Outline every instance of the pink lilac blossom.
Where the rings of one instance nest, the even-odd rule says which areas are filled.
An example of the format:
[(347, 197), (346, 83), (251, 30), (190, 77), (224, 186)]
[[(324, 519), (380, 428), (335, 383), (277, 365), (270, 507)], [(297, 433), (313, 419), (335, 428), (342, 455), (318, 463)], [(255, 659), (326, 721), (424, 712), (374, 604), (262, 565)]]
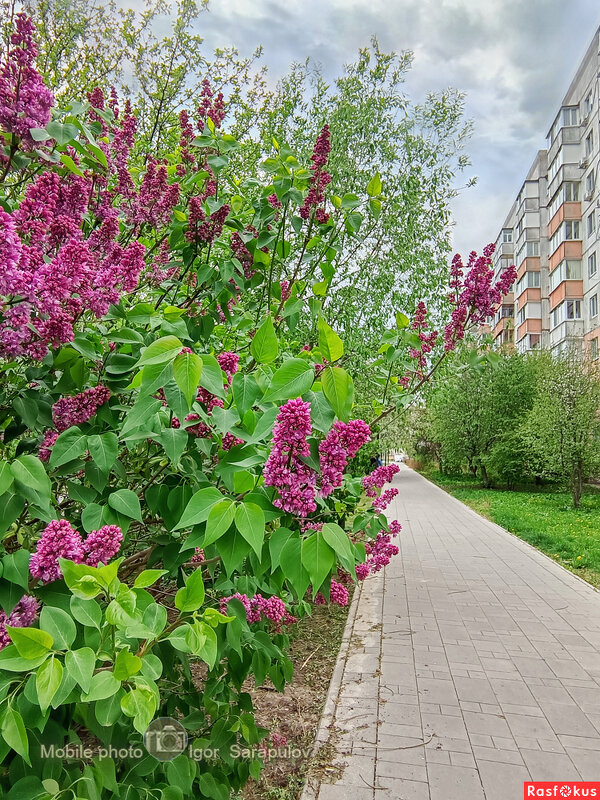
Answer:
[(117, 302), (122, 291), (132, 292), (137, 286), (139, 275), (144, 265), (145, 248), (140, 242), (133, 242), (124, 248), (116, 242), (119, 232), (118, 212), (114, 209), (104, 210), (101, 224), (91, 232), (87, 240), (83, 239), (83, 219), (92, 196), (93, 181), (74, 175), (63, 177), (51, 172), (43, 172), (29, 184), (19, 207), (11, 214), (4, 212), (0, 215), (0, 237), (5, 243), (0, 254), (0, 295), (7, 297), (0, 332), (0, 355), (13, 358), (26, 355), (40, 361), (50, 346), (55, 347), (73, 339), (75, 320), (87, 310), (99, 317), (106, 313), (111, 303)]
[(207, 216), (203, 206), (204, 197), (192, 197), (189, 202), (188, 229), (186, 233), (186, 237), (190, 242), (194, 242), (200, 244), (210, 244), (221, 235), (225, 221), (229, 213), (230, 209), (229, 205), (225, 204), (218, 210)]
[(110, 399), (110, 389), (102, 385), (96, 385), (77, 395), (60, 398), (52, 407), (52, 417), (57, 430), (61, 432), (74, 425), (80, 424), (87, 421), (97, 413), (98, 408)]
[[(331, 580), (330, 595), (330, 602), (344, 608), (348, 604), (349, 596), (347, 588), (334, 580)], [(326, 604), (326, 600), (324, 596), (321, 592), (318, 592), (314, 600), (315, 604), (320, 605)]]
[(279, 495), (273, 502), (275, 506), (289, 513), (304, 517), (316, 510), (315, 494), (317, 474), (304, 463), (303, 458), (310, 456), (310, 447), (307, 440), (312, 431), (310, 416), (310, 404), (298, 398), (290, 400), (280, 408), (274, 429), (271, 450), (263, 471), (265, 486), (274, 486)]
[(324, 523), (320, 522), (316, 522), (303, 519), (299, 520), (299, 525), (300, 531), (304, 533), (309, 530), (321, 531), (323, 527)]
[(450, 321), (446, 326), (444, 332), (444, 351), (452, 351), (464, 337), (467, 326), (480, 324), (493, 315), (497, 306), (508, 292), (516, 278), (516, 269), (513, 264), (504, 270), (496, 283), (493, 282), (494, 276), (492, 261), (495, 245), (491, 244), (485, 247), (480, 257), (474, 250), (470, 254), (466, 268), (459, 254), (455, 255), (452, 261), (449, 299), (454, 305)]
[(54, 445), (59, 435), (58, 431), (47, 430), (41, 443), (38, 455), (41, 461), (46, 462), (49, 460), (51, 453), (52, 446)]
[(120, 548), (123, 538), (120, 527), (113, 525), (106, 525), (97, 530), (90, 533), (83, 542), (84, 560), (88, 566), (97, 567), (100, 562), (106, 564), (116, 555)]
[(203, 129), (206, 119), (210, 117), (216, 128), (219, 128), (225, 116), (225, 107), (223, 95), (220, 91), (215, 97), (209, 81), (206, 77), (202, 82), (201, 101), (198, 109), (199, 117), (199, 129)]
[(216, 356), (217, 360), (222, 370), (226, 373), (228, 384), (231, 384), (232, 376), (238, 371), (239, 355), (232, 352), (224, 352)]
[(322, 476), (321, 481), (320, 495), (326, 497), (332, 493), (334, 489), (342, 485), (343, 474), (348, 458), (353, 458), (363, 444), (369, 441), (371, 434), (369, 426), (362, 420), (351, 420), (347, 423), (340, 421), (336, 421), (328, 435), (319, 445), (320, 463)]
[[(230, 246), (233, 256), (238, 259), (242, 267), (245, 279), (250, 280), (254, 275), (256, 270), (253, 267), (253, 257), (246, 245), (237, 231), (234, 231), (230, 240)], [(255, 233), (254, 228), (251, 232)]]
[(20, 628), (31, 626), (37, 614), (39, 608), (39, 604), (36, 598), (25, 594), (19, 601), (9, 616), (4, 611), (0, 609), (0, 650), (11, 643), (11, 639), (7, 630), (7, 626)]
[[(145, 247), (137, 240), (124, 247), (119, 242), (123, 217), (135, 225), (133, 233), (143, 224), (161, 225), (167, 223), (179, 190), (178, 183), (168, 184), (164, 166), (150, 162), (138, 193), (128, 170), (128, 159), (134, 141), (136, 122), (128, 101), (120, 118), (115, 91), (111, 91), (108, 108), (114, 117), (113, 122), (98, 114), (107, 107), (101, 89), (90, 93), (89, 120), (101, 123), (103, 136), (97, 141), (106, 156), (107, 167), (103, 172), (87, 170), (85, 175), (61, 175), (48, 169), (37, 174), (29, 183), (18, 208), (10, 214), (2, 211), (0, 222), (0, 294), (6, 298), (0, 325), (0, 356), (12, 359), (25, 356), (42, 360), (50, 347), (57, 347), (73, 339), (75, 322), (87, 310), (97, 317), (103, 316), (123, 292), (133, 292), (144, 264)], [(29, 90), (38, 92), (40, 79), (31, 72), (35, 48), (31, 39), (31, 22), (19, 15), (13, 42), (21, 45), (12, 50), (6, 66), (0, 72), (0, 115), (6, 124), (0, 123), (0, 128), (14, 128), (21, 116), (20, 105)], [(45, 111), (39, 121), (22, 119), (27, 128), (46, 125), (50, 113)], [(15, 96), (10, 84), (16, 70), (20, 73), (19, 98)], [(35, 97), (27, 103), (31, 114), (37, 114)], [(78, 157), (73, 149), (67, 153), (78, 163)]]
[(427, 357), (432, 351), (437, 341), (439, 335), (437, 330), (426, 332), (429, 325), (427, 319), (427, 308), (421, 300), (417, 305), (411, 328), (417, 332), (419, 340), (419, 346), (409, 348), (409, 357), (416, 362), (415, 369), (406, 373), (400, 380), (400, 384), (407, 389), (414, 377), (421, 381), (425, 376), (425, 369), (427, 366)]
[(206, 559), (205, 558), (204, 550), (202, 548), (196, 547), (193, 555), (191, 559), (190, 558), (190, 563), (200, 565), (204, 563)]
[(322, 225), (329, 221), (329, 215), (321, 205), (325, 198), (324, 190), (331, 181), (331, 176), (325, 169), (331, 149), (331, 140), (330, 129), (328, 125), (324, 125), (317, 138), (311, 158), (312, 163), (310, 168), (312, 173), (309, 184), (309, 191), (298, 213), (304, 219), (308, 219), (313, 211), (316, 221)]
[(231, 432), (227, 432), (223, 437), (222, 442), (222, 446), (223, 450), (229, 451), (233, 447), (238, 445), (243, 444), (243, 440), (237, 437), (233, 434)]
[(315, 377), (319, 377), (321, 374), (326, 368), (328, 364), (328, 360), (324, 358), (322, 362), (321, 363), (317, 363), (314, 365), (315, 371)]
[(68, 520), (52, 520), (45, 529), (37, 543), (35, 553), (31, 556), (29, 569), (32, 576), (46, 584), (59, 579), (62, 575), (58, 562), (59, 556), (77, 563), (82, 563), (84, 556), (83, 544), (80, 534), (74, 530)]
[(362, 483), (368, 497), (377, 497), (376, 489), (381, 489), (384, 485), (392, 480), (393, 476), (399, 472), (399, 466), (396, 464), (389, 464), (391, 465), (377, 467), (373, 472), (368, 475), (363, 477)]
[(288, 612), (284, 603), (278, 596), (272, 596), (265, 599), (260, 593), (248, 598), (247, 594), (236, 593), (220, 599), (220, 612), (227, 615), (227, 605), (230, 600), (235, 599), (239, 600), (245, 608), (248, 623), (253, 623), (260, 622), (263, 617), (273, 623), (276, 630), (280, 629), (282, 624), (289, 625), (297, 622), (297, 619)]
[[(36, 144), (30, 134), (31, 128), (44, 128), (50, 120), (54, 97), (51, 91), (44, 85), (43, 78), (37, 70), (35, 64), (37, 49), (34, 39), (34, 26), (31, 18), (22, 13), (16, 14), (15, 27), (10, 40), (12, 45), (5, 62), (0, 71), (0, 138), (0, 142), (4, 141), (3, 133), (18, 137), (24, 147), (31, 148)], [(5, 156), (1, 161), (6, 162)]]
[(153, 227), (159, 227), (169, 223), (173, 209), (179, 201), (180, 188), (178, 183), (169, 183), (166, 165), (160, 164), (150, 157), (137, 197), (128, 216), (131, 222), (141, 225), (146, 223)]
[(373, 508), (379, 513), (386, 509), (389, 504), (398, 494), (398, 489), (394, 488), (390, 488), (384, 492), (378, 497), (374, 500), (373, 504)]
[(165, 281), (169, 280), (175, 276), (179, 271), (180, 267), (178, 263), (171, 264), (170, 258), (171, 252), (168, 239), (164, 239), (151, 262), (146, 275), (151, 285), (158, 286)]
[(379, 571), (390, 562), (391, 558), (399, 553), (399, 548), (391, 540), (401, 531), (401, 524), (395, 520), (389, 526), (389, 532), (380, 531), (377, 535), (376, 539), (366, 543), (365, 548), (368, 558), (364, 563), (357, 565), (356, 572), (358, 580), (364, 580), (369, 574), (373, 574)]

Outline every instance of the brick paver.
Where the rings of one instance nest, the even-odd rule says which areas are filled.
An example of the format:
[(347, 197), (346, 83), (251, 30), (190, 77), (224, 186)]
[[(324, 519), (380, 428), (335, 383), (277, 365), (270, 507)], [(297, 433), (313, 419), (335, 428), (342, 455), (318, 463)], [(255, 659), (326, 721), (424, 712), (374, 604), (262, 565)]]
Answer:
[(400, 493), (387, 517), (400, 520), (404, 530), (398, 538), (401, 552), (383, 572), (366, 580), (362, 588), (332, 724), (328, 729), (337, 750), (328, 779), (310, 792), (320, 800), (384, 800), (521, 800), (524, 780), (600, 780), (600, 594), (526, 544), (480, 516), (405, 466), (393, 481)]

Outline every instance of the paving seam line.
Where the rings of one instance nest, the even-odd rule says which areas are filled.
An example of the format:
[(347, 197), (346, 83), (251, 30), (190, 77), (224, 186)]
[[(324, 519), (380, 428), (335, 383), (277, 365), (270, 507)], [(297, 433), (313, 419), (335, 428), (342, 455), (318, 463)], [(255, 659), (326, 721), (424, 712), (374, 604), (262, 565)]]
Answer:
[[(310, 760), (314, 759), (321, 746), (327, 742), (330, 736), (332, 724), (335, 720), (338, 701), (343, 679), (359, 603), (365, 582), (361, 581), (356, 586), (345, 626), (335, 667), (330, 684), (320, 721), (316, 733)], [(321, 784), (320, 778), (313, 782), (308, 777), (299, 800), (316, 800)]]

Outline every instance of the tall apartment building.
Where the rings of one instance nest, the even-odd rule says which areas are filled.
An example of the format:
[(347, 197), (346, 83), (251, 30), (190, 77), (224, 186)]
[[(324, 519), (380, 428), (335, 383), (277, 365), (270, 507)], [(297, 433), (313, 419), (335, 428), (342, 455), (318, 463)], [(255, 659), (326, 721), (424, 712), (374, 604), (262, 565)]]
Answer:
[(600, 341), (599, 303), (600, 299), (600, 30), (596, 33), (548, 132), (546, 149), (538, 152), (503, 225), (496, 242), (495, 267), (498, 274), (508, 262), (517, 266), (517, 281), (512, 293), (506, 296), (497, 311), (491, 332), (497, 345), (513, 343), (518, 351), (524, 352), (541, 347), (548, 348), (557, 354), (571, 347), (587, 350), (592, 358), (598, 358)]

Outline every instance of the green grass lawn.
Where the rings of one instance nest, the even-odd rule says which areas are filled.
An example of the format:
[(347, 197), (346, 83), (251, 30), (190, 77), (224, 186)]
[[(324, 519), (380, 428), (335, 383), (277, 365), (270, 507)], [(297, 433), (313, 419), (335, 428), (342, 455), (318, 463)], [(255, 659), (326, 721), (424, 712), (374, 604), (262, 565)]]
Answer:
[(424, 475), (483, 516), (512, 532), (596, 587), (600, 587), (600, 492), (591, 491), (583, 496), (579, 510), (572, 509), (571, 494), (549, 490), (509, 491), (482, 488), (477, 480), (468, 475), (448, 476), (428, 470)]

